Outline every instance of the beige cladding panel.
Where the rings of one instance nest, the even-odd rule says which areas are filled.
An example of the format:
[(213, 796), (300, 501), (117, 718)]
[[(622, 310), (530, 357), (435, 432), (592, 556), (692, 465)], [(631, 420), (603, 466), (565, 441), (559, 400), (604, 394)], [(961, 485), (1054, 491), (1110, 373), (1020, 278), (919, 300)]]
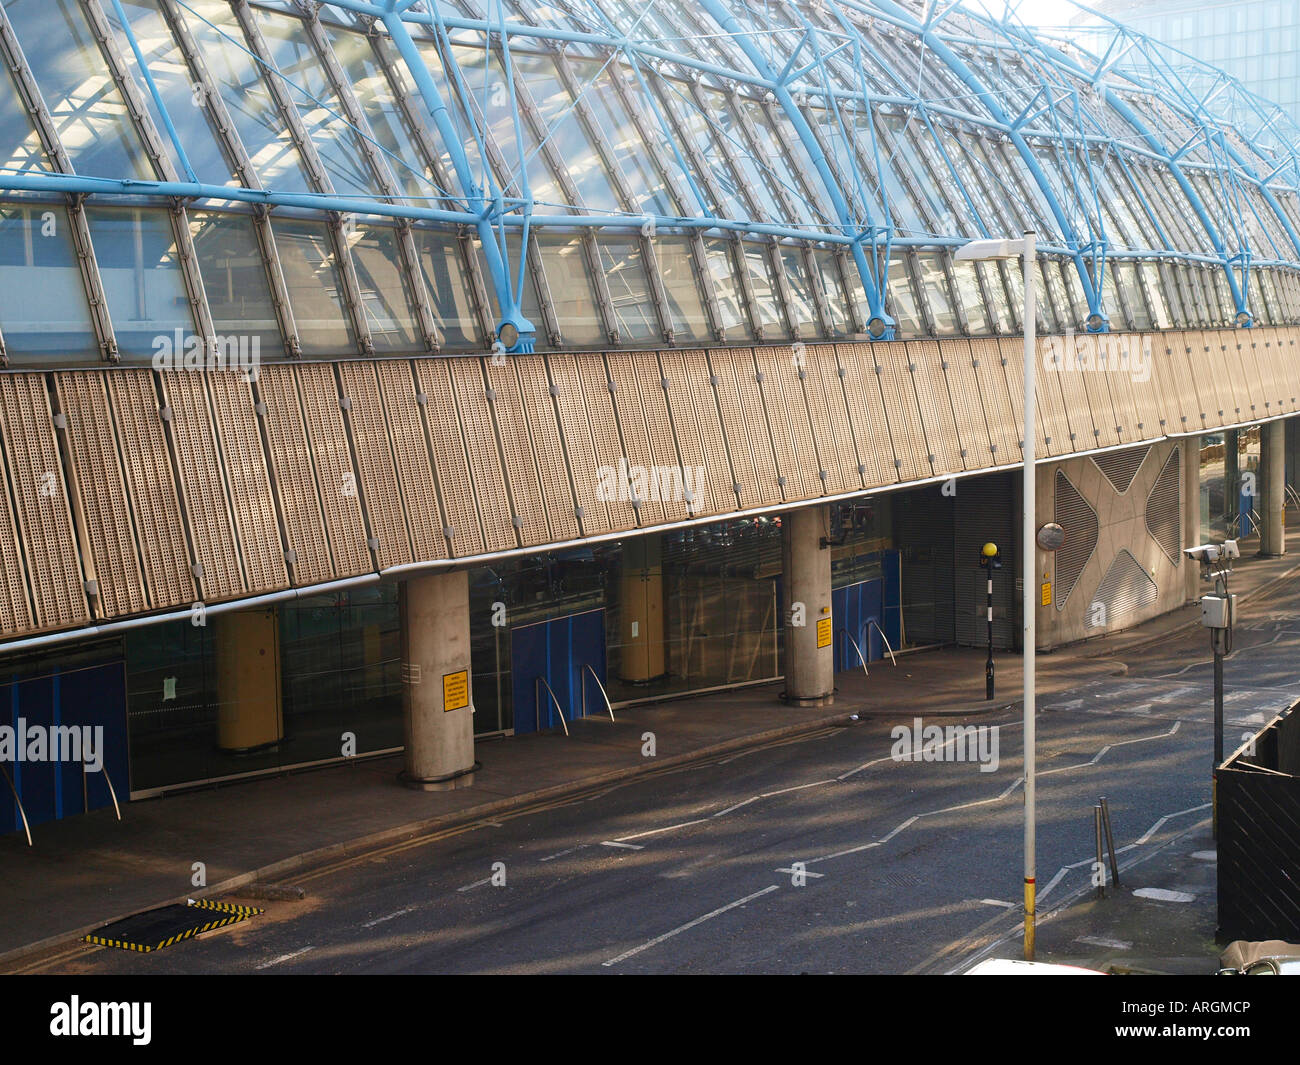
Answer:
[(546, 355), (546, 364), (552, 384), (559, 423), (578, 507), (582, 511), (579, 519), (583, 535), (598, 535), (612, 530), (609, 504), (598, 496), (597, 452), (577, 364), (572, 354)]
[(159, 373), (166, 402), (173, 412), (169, 423), (175, 447), (181, 492), (197, 562), (200, 566), (199, 583), (204, 600), (219, 600), (237, 597), (246, 590), (240, 564), (233, 518), (222, 479), (221, 458), (210, 413), (202, 374), (184, 369)]
[(289, 583), (279, 525), (250, 383), (241, 372), (206, 372), (204, 376), (212, 399), (221, 459), (224, 464), (247, 582), (246, 590), (251, 593), (286, 588)]
[(0, 635), (7, 636), (29, 631), (34, 627), (32, 610), (29, 597), (18, 529), (14, 517), (7, 485), (0, 482), (0, 564), (4, 565), (0, 577)]
[(375, 363), (390, 434), (401, 502), (405, 508), (414, 561), (429, 561), (447, 557), (447, 541), (443, 534), (444, 524), (421, 411), (420, 395), (426, 395), (417, 388), (410, 363), (405, 360), (390, 360)]
[(429, 436), (447, 526), (442, 532), (450, 531), (449, 543), (453, 557), (464, 557), (484, 552), (482, 525), (475, 504), (475, 490), (470, 471), (450, 377), (450, 359), (416, 359), (414, 365), (420, 389), (426, 396), (423, 413)]
[(135, 521), (142, 565), (152, 608), (160, 609), (193, 602), (197, 596), (184, 522), (153, 378), (149, 370), (118, 368), (102, 373), (117, 431), (127, 491)]
[(980, 387), (980, 380), (974, 365), (974, 357), (968, 339), (941, 342), (940, 349), (944, 359), (944, 371), (957, 429), (957, 437), (961, 446), (961, 459), (966, 470), (985, 469), (996, 464), (988, 422), (988, 415), (984, 408)]
[(984, 411), (990, 439), (991, 465), (998, 466), (1021, 461), (1020, 425), (1014, 413), (1006, 375), (1002, 364), (1004, 357), (1001, 346), (996, 339), (971, 339), (970, 343), (973, 372), (978, 389), (979, 400)]
[[(79, 501), (93, 555), (101, 612), (106, 617), (119, 617), (146, 611), (150, 605), (138, 554), (124, 476), (121, 469), (103, 375), (95, 372), (55, 373), (60, 407), (66, 418), (71, 465), (76, 472)], [(4, 624), (4, 608), (0, 604), (0, 629)], [(5, 528), (0, 515), (0, 529)]]
[(909, 360), (908, 364), (922, 417), (929, 454), (936, 476), (962, 472), (965, 468), (962, 451), (966, 448), (964, 440), (959, 434), (944, 369), (945, 360), (937, 341), (909, 341), (906, 345)]
[[(1079, 350), (1074, 337), (1049, 336), (1039, 339), (1038, 386), (1045, 413), (1050, 412), (1049, 422), (1069, 426), (1065, 436), (1054, 435), (1048, 446), (1048, 454), (1059, 455), (1116, 443), (1111, 402), (1104, 380), (1100, 381), (1100, 399), (1098, 395), (1098, 374), (1081, 369)], [(1097, 409), (1098, 418), (1094, 418), (1094, 405)]]
[(484, 362), (490, 407), (494, 414), (507, 476), (513, 514), (517, 516), (521, 543), (525, 545), (540, 545), (552, 541), (536, 462), (533, 455), (525, 408), (512, 357), (496, 366), (490, 358)]
[(34, 620), (37, 628), (61, 627), (90, 621), (79, 554), (49, 399), (43, 374), (0, 374), (0, 431), (14, 498), (19, 542), (25, 555), (34, 601)]
[(518, 375), (533, 452), (542, 488), (542, 495), (553, 541), (564, 541), (581, 535), (565, 452), (562, 443), (544, 357), (540, 355), (515, 356), (511, 361)]
[(1237, 356), (1235, 336), (1217, 331), (1188, 331), (1181, 334), (1182, 349), (1187, 355), (1191, 376), (1201, 402), (1206, 427), (1229, 424), (1238, 420), (1237, 409), (1240, 403), (1229, 368), (1235, 369)]
[(1208, 423), (1205, 414), (1209, 406), (1198, 393), (1202, 386), (1195, 381), (1183, 335), (1153, 337), (1153, 377), (1159, 382), (1162, 414), (1167, 423), (1163, 428), (1167, 433), (1195, 432)]
[[(1109, 370), (1102, 368), (1100, 344), (1096, 335), (1081, 334), (1073, 337), (1073, 349), (1076, 354), (1076, 373), (1072, 375), (1082, 381), (1087, 399), (1087, 407), (1092, 423), (1092, 446), (1106, 447), (1124, 442), (1114, 398), (1115, 383)], [(1074, 418), (1075, 411), (1071, 406), (1068, 411), (1072, 429), (1076, 434), (1075, 446), (1084, 449), (1089, 445), (1079, 445), (1082, 434), (1077, 424), (1083, 420)], [(1071, 400), (1067, 392), (1067, 404)]]
[(707, 355), (716, 381), (716, 394), (743, 508), (780, 503), (784, 498), (777, 480), (777, 469), (760, 394), (756, 380), (752, 349), (711, 349)]
[(644, 419), (648, 430), (647, 442), (657, 470), (649, 480), (658, 486), (657, 492), (667, 521), (680, 521), (692, 516), (685, 498), (685, 483), (679, 470), (680, 462), (663, 384), (663, 375), (655, 351), (630, 352), (625, 356), (610, 356), (611, 363), (625, 359), (632, 372), (633, 384), (640, 396)]
[[(667, 511), (657, 489), (657, 481), (652, 486), (653, 470), (660, 464), (655, 447), (655, 434), (648, 428), (646, 412), (633, 358), (630, 353), (608, 353), (607, 360), (609, 379), (615, 384), (612, 396), (627, 462), (627, 494), (639, 503), (638, 522), (641, 526), (659, 524), (667, 519)], [(621, 493), (623, 485), (612, 483), (606, 489), (617, 488)]]
[(1294, 330), (1279, 330), (1279, 338), (1274, 350), (1275, 393), (1283, 411), (1290, 413), (1300, 410), (1300, 348)]
[[(668, 350), (660, 353), (660, 361), (666, 388), (665, 395), (683, 467), (692, 470), (693, 512), (703, 514), (719, 514), (734, 508), (730, 467), (708, 380), (707, 364), (702, 352)], [(693, 370), (687, 369), (687, 358)], [(696, 471), (703, 471), (703, 476), (697, 476)]]
[[(1035, 406), (1036, 422), (1035, 457), (1040, 458), (1070, 449), (1069, 428), (1059, 390), (1055, 383), (1059, 377), (1059, 372), (1044, 370), (1041, 354), (1037, 360), (1038, 372), (1035, 383)], [(1024, 350), (1023, 339), (1004, 338), (998, 341), (1003, 353), (1003, 369), (1011, 402), (1018, 446), (1024, 421), (1024, 376), (1023, 372)], [(1042, 385), (1045, 379), (1052, 380), (1054, 386), (1050, 392)], [(1023, 453), (1018, 453), (1013, 461), (1023, 461)]]
[(818, 475), (819, 467), (801, 389), (790, 348), (759, 347), (753, 350), (756, 366), (755, 382), (761, 395), (776, 459), (778, 478), (784, 478), (783, 495), (786, 500), (806, 499), (823, 493), (822, 483)]
[(829, 477), (828, 486), (832, 492), (850, 491), (865, 486), (858, 461), (836, 353), (833, 345), (811, 345), (806, 350), (804, 389), (816, 434), (819, 458)]
[(871, 345), (869, 349), (878, 370), (887, 424), (889, 428), (895, 454), (900, 463), (900, 480), (928, 479), (934, 471), (928, 458), (930, 452), (924, 434), (923, 423), (909, 369), (910, 361), (906, 345), (898, 342), (880, 342)]
[(1267, 364), (1267, 352), (1270, 342), (1259, 330), (1241, 330), (1241, 364), (1243, 381), (1247, 394), (1247, 401), (1251, 419), (1266, 418), (1272, 413), (1271, 391), (1268, 387), (1266, 372)]
[(479, 359), (459, 358), (449, 362), (453, 392), (458, 409), (486, 543), (488, 551), (508, 550), (520, 546), (507, 488)]
[(591, 467), (585, 470), (575, 463), (573, 470), (575, 482), (581, 477), (586, 479), (593, 494), (601, 495), (602, 477), (606, 486), (605, 499), (613, 529), (620, 530), (637, 528), (638, 512), (632, 507), (626, 481), (619, 481), (619, 471), (626, 475), (629, 458), (625, 456), (608, 375), (603, 357), (599, 355), (581, 354), (573, 357), (578, 382), (587, 412), (594, 448)]
[(294, 584), (301, 585), (330, 580), (335, 576), (317, 487), (315, 465), (292, 366), (278, 365), (261, 368), (254, 388), (265, 411), (263, 422), (270, 451), (271, 467), (284, 521), (288, 549), (295, 554), (291, 569)]
[(304, 418), (315, 460), (322, 505), (329, 534), (337, 577), (346, 577), (373, 571), (373, 563), (368, 546), (357, 481), (340, 404), (340, 397), (333, 367), (327, 364), (308, 364), (293, 368), (298, 380)]
[(1114, 334), (1111, 339), (1122, 365), (1129, 369), (1129, 391), (1132, 396), (1135, 416), (1134, 432), (1136, 439), (1148, 439), (1163, 435), (1165, 429), (1161, 424), (1161, 400), (1154, 362), (1155, 354), (1151, 338), (1145, 334)]
[(899, 477), (874, 362), (867, 343), (836, 344), (837, 361), (844, 372), (842, 378), (858, 460), (866, 468), (863, 475), (865, 487), (881, 487), (895, 483)]
[(1138, 401), (1134, 385), (1134, 377), (1142, 374), (1140, 359), (1135, 367), (1129, 360), (1130, 348), (1123, 338), (1102, 335), (1094, 338), (1098, 348), (1098, 365), (1105, 365), (1115, 417), (1115, 427), (1121, 442), (1134, 442), (1154, 433), (1144, 434), (1138, 424), (1142, 420), (1138, 408)]
[(358, 469), (362, 504), (369, 521), (370, 534), (377, 540), (376, 557), (381, 568), (413, 562), (405, 514), (393, 459), (384, 407), (377, 381), (375, 363), (337, 363), (340, 379), (340, 392), (346, 402), (346, 421), (350, 424)]

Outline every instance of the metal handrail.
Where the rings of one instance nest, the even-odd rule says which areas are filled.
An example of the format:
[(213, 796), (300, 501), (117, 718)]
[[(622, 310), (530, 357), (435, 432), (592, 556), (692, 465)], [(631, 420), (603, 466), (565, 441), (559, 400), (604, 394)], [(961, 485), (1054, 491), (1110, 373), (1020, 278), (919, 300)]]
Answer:
[(33, 845), (29, 824), (21, 800), (13, 783), (6, 770), (0, 765), (0, 774), (3, 774), (8, 785), (13, 795), (23, 822), (24, 829), (29, 847)]
[(1297, 509), (1300, 509), (1300, 493), (1297, 493), (1296, 489), (1288, 484), (1284, 486), (1284, 492), (1290, 499)]
[(853, 646), (860, 660), (865, 675), (869, 677), (869, 672), (866, 661), (862, 653), (860, 646), (847, 629), (842, 627), (838, 631), (843, 633)]
[(893, 666), (897, 666), (896, 658), (892, 647), (878, 622), (874, 618), (868, 619), (868, 632), (873, 625), (881, 635), (882, 641), (886, 647), (890, 656)]
[[(101, 768), (102, 774), (110, 792), (118, 822), (122, 820), (120, 811), (120, 807), (108, 772), (106, 766)], [(83, 774), (85, 770), (83, 761)]]
[(538, 675), (535, 680), (535, 731), (540, 731), (540, 700), (538, 694), (537, 684), (539, 683), (545, 686), (558, 713), (566, 736), (569, 734), (563, 711), (550, 685), (543, 676)]
[[(588, 670), (600, 689), (608, 710), (611, 722), (616, 722), (612, 706), (607, 693), (590, 663), (584, 663), (583, 669), (580, 673), (580, 680)], [(586, 691), (585, 682), (581, 683), (583, 717), (587, 717), (586, 704)]]

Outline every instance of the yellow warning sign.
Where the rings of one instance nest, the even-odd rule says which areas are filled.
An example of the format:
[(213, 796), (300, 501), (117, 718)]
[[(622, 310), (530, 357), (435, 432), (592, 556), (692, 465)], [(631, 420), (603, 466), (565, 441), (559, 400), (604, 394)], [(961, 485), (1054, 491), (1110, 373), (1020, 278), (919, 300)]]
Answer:
[(464, 708), (469, 705), (468, 669), (443, 675), (444, 697), (444, 711), (448, 712)]
[(817, 647), (821, 648), (830, 646), (832, 642), (832, 620), (830, 617), (817, 620)]
[(1044, 582), (1041, 586), (1041, 606), (1050, 606), (1052, 602), (1051, 582)]

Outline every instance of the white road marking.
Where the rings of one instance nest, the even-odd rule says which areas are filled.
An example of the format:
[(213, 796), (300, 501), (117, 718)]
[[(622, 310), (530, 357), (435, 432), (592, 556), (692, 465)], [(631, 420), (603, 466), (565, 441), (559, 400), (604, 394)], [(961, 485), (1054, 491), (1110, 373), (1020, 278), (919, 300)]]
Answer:
[(363, 923), (362, 927), (366, 928), (370, 928), (393, 919), (413, 911), (414, 907), (408, 907), (372, 920), (368, 922)]
[(1070, 867), (1062, 867), (1041, 891), (1037, 893), (1037, 899), (1041, 900), (1043, 898), (1054, 889), (1067, 874)]
[(618, 841), (602, 841), (601, 845), (606, 847), (621, 848), (631, 850), (640, 850), (645, 848), (640, 845), (625, 843)]
[(1076, 938), (1075, 942), (1115, 950), (1128, 950), (1132, 948), (1132, 942), (1098, 936), (1081, 936)]
[(1071, 711), (1076, 710), (1083, 706), (1084, 699), (1075, 699), (1063, 703), (1046, 705), (1041, 708), (1045, 711)]
[(1192, 853), (1191, 857), (1194, 859), (1213, 862), (1217, 862), (1217, 851), (1213, 850), (1200, 850)]
[(606, 968), (615, 965), (728, 911), (743, 905), (778, 889), (779, 885), (771, 885), (763, 889), (712, 911), (602, 963)]
[(808, 859), (804, 864), (809, 865), (856, 853), (875, 848), (881, 845), (879, 841), (872, 841), (872, 842), (854, 847), (816, 858)]
[(1195, 901), (1195, 896), (1189, 893), (1179, 891), (1157, 888), (1142, 888), (1134, 890), (1133, 894), (1138, 897), (1161, 901), (1181, 903), (1189, 903)]
[(1169, 819), (1212, 808), (1212, 803), (1206, 803), (1162, 817), (1141, 837), (1135, 841), (1135, 846), (1144, 845)]
[(921, 815), (914, 815), (897, 826), (889, 833), (880, 839), (878, 842), (882, 844), (887, 842), (895, 836), (909, 827), (917, 821)]
[(291, 953), (285, 954), (256, 966), (258, 970), (266, 969), (305, 954), (314, 948), (314, 946), (307, 946)]
[(1014, 909), (1017, 904), (1012, 902), (988, 898), (979, 900), (981, 904), (1010, 909)]
[(581, 844), (555, 853), (539, 859), (540, 862), (546, 862), (575, 852), (585, 848), (589, 844)]
[(835, 778), (841, 782), (858, 773), (868, 768), (884, 762), (888, 762), (894, 760), (889, 756), (885, 756), (864, 763), (853, 769)]
[(769, 792), (761, 793), (757, 798), (766, 798), (801, 790), (826, 784), (838, 782), (837, 778), (829, 778), (831, 779), (822, 780)]
[(759, 796), (754, 796), (750, 798), (710, 815), (711, 818), (716, 818), (724, 816), (754, 802), (758, 801)]
[(491, 883), (491, 877), (489, 877), (464, 886), (457, 889), (458, 892), (465, 892), (478, 887)]
[(1164, 733), (1117, 742), (1104, 746), (1089, 761), (1068, 766), (1039, 771), (1037, 775), (1041, 777), (1055, 773), (1096, 765), (1103, 756), (1116, 747), (1148, 741), (1172, 736), (1179, 730), (1181, 722), (1176, 720), (1172, 727)]
[(775, 872), (786, 874), (793, 876), (798, 875), (802, 875), (817, 878), (823, 878), (825, 874), (808, 871), (804, 869), (786, 868), (777, 868)]
[(655, 829), (620, 837), (602, 845), (625, 845), (625, 841), (641, 838), (702, 823), (708, 818), (700, 818)]

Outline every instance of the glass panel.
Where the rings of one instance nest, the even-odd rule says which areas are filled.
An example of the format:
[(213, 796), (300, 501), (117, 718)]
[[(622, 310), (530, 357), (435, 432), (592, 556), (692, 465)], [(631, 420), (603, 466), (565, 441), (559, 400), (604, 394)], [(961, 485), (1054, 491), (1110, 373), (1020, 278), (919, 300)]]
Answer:
[(0, 79), (0, 167), (6, 173), (49, 172), (54, 170), (25, 109), (10, 75)]
[(565, 346), (600, 346), (606, 343), (605, 327), (599, 312), (595, 287), (589, 275), (588, 264), (581, 237), (553, 237), (539, 239), (542, 263)]
[(934, 334), (939, 336), (954, 335), (960, 331), (957, 317), (953, 309), (944, 267), (944, 257), (942, 253), (925, 253), (916, 255), (918, 279), (925, 294), (931, 316)]
[(601, 239), (598, 244), (616, 325), (622, 342), (638, 343), (658, 340), (661, 336), (658, 318), (650, 291), (648, 278), (639, 242), (632, 240)]
[(325, 223), (283, 218), (275, 220), (273, 227), (280, 260), (303, 353), (307, 355), (354, 354), (356, 345), (352, 324), (346, 311), (331, 238)]
[(1171, 329), (1170, 310), (1161, 286), (1158, 272), (1152, 263), (1140, 263), (1137, 267), (1143, 282), (1143, 287), (1151, 313), (1154, 329)]
[(0, 206), (0, 325), (8, 354), (13, 362), (93, 362), (99, 359), (99, 345), (95, 336), (76, 251), (70, 239), (70, 219), (61, 209)]
[(228, 4), (217, 0), (189, 0), (181, 15), (194, 38), (257, 174), (266, 187), (285, 192), (309, 192), (310, 188), (299, 154), (261, 76), (260, 68), (246, 48), (242, 32)]
[(710, 325), (693, 256), (689, 244), (683, 240), (659, 239), (654, 242), (655, 254), (659, 267), (667, 301), (666, 312), (675, 340), (706, 342), (711, 339)]
[(719, 305), (722, 327), (726, 339), (731, 340), (739, 336), (751, 336), (751, 329), (745, 311), (743, 297), (737, 278), (733, 244), (728, 240), (720, 238), (706, 239), (706, 257), (715, 296)]
[(1082, 329), (1082, 322), (1074, 322), (1073, 309), (1068, 297), (1060, 271), (1060, 261), (1055, 259), (1044, 259), (1042, 263), (1042, 271), (1045, 276), (1047, 287), (1058, 329), (1062, 332), (1072, 329)]
[[(425, 283), (441, 338), (442, 348), (449, 350), (466, 350), (480, 346), (480, 326), (475, 315), (469, 278), (462, 257), (458, 239), (454, 235), (427, 229), (416, 228), (414, 234)], [(530, 319), (541, 333), (545, 333), (543, 321)]]
[(989, 308), (991, 319), (990, 328), (1000, 333), (1014, 333), (1017, 327), (1018, 315), (1008, 299), (1006, 286), (1003, 279), (1006, 263), (998, 261), (975, 264), (982, 274), (991, 304)]
[(415, 304), (408, 280), (400, 265), (396, 230), (386, 226), (362, 226), (357, 224), (349, 241), (365, 316), (376, 352), (411, 352), (421, 350), (424, 346), (416, 321)]
[(953, 266), (953, 275), (959, 301), (967, 320), (968, 332), (973, 335), (982, 335), (990, 332), (989, 318), (976, 273), (976, 262), (955, 262)]
[(5, 0), (4, 7), (75, 172), (94, 176), (155, 178), (126, 108), (76, 0)]
[[(813, 258), (817, 273), (812, 282), (820, 287), (830, 314), (830, 326), (831, 336), (837, 338), (848, 336), (854, 331), (849, 315), (847, 299), (841, 281), (835, 253), (828, 250), (814, 249)], [(856, 264), (849, 260), (850, 268), (856, 270)]]
[[(656, 81), (668, 110), (678, 119), (683, 137), (693, 143), (700, 156), (707, 161), (710, 168), (710, 181), (704, 185), (699, 174), (695, 174), (695, 181), (709, 201), (709, 209), (719, 217), (740, 221), (749, 220), (750, 213), (740, 189), (740, 182), (731, 167), (726, 154), (716, 146), (706, 121), (685, 89), (679, 83), (659, 77)], [(712, 198), (711, 190), (716, 188), (721, 193), (717, 201)]]
[[(196, 105), (193, 81), (180, 49), (156, 6), (156, 0), (120, 0), (131, 29), (178, 136), (191, 168), (200, 182), (219, 185), (236, 183), (230, 166), (221, 149), (209, 109)], [(168, 153), (183, 179), (184, 171), (161, 116), (141, 73), (128, 39), (112, 3), (103, 3), (103, 9), (118, 38), (119, 51), (138, 86)]]
[(261, 250), (250, 217), (243, 215), (191, 211), (187, 216), (215, 332), (219, 335), (245, 335), (258, 338), (261, 354), (279, 356), (284, 354), (283, 342), (271, 295)]
[(1073, 316), (1072, 320), (1076, 329), (1081, 328), (1090, 316), (1090, 310), (1076, 264), (1072, 259), (1063, 259), (1060, 264), (1062, 279)]
[(1131, 262), (1116, 262), (1111, 267), (1129, 309), (1132, 329), (1143, 331), (1151, 329), (1154, 323), (1141, 290), (1136, 265)]
[(779, 249), (786, 280), (790, 291), (790, 299), (786, 309), (798, 337), (817, 337), (821, 332), (818, 317), (814, 304), (801, 249), (796, 247), (783, 246)]
[(742, 256), (756, 307), (752, 308), (757, 326), (761, 327), (765, 338), (789, 337), (789, 332), (776, 295), (777, 289), (766, 247), (745, 243), (742, 247)]
[(908, 255), (897, 253), (890, 258), (887, 287), (887, 298), (889, 313), (896, 321), (896, 334), (899, 338), (915, 336), (924, 332), (910, 278)]
[[(458, 95), (448, 84), (441, 51), (435, 43), (417, 38), (418, 50), (442, 100), (446, 104), (453, 128), (458, 132), (472, 172), (480, 186), (485, 180), (485, 164), (472, 131), (478, 123), (471, 124)], [(409, 77), (403, 74), (404, 62), (385, 38), (379, 38), (378, 43), (385, 65), (399, 77), (405, 93), (417, 100), (417, 107), (422, 106), (422, 99), (416, 91)], [(451, 175), (455, 173), (450, 153), (435, 130), (434, 143), (441, 151), (440, 164), (443, 174)]]
[(157, 352), (183, 356), (186, 341), (195, 331), (169, 213), (165, 210), (116, 209), (88, 207), (86, 213), (120, 355), (127, 360), (150, 360)]
[(1110, 325), (1112, 330), (1117, 329), (1132, 330), (1134, 326), (1124, 303), (1117, 288), (1115, 271), (1112, 264), (1108, 264), (1104, 272), (1102, 288), (1105, 306), (1109, 309)]

